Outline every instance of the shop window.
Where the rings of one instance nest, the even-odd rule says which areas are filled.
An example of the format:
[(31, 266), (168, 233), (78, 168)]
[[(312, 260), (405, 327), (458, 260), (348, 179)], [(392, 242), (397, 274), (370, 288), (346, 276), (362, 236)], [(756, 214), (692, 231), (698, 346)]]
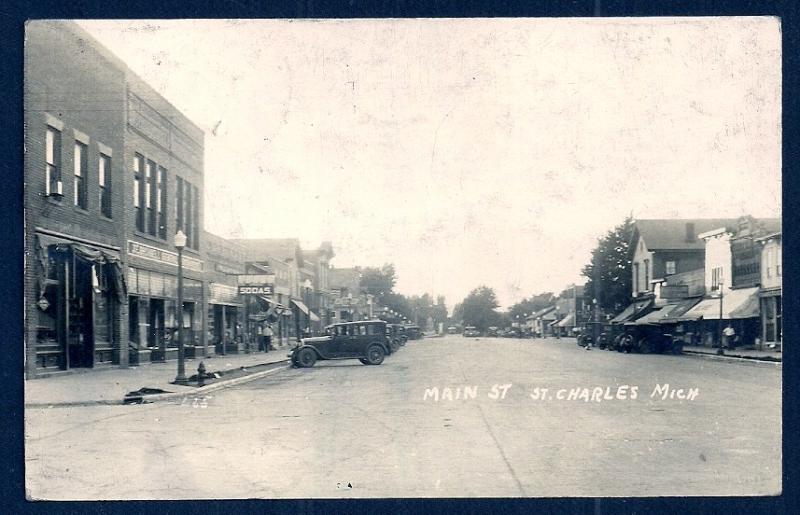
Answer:
[(59, 196), (63, 195), (62, 187), (61, 168), (61, 132), (54, 128), (48, 126), (46, 134), (46, 146), (45, 150), (46, 164), (45, 194), (49, 196), (52, 195)]
[(86, 181), (87, 169), (87, 146), (80, 142), (76, 142), (74, 149), (74, 205), (85, 210), (87, 206), (87, 185)]
[(101, 214), (108, 218), (112, 218), (111, 201), (111, 179), (112, 175), (111, 166), (111, 161), (110, 157), (100, 153), (98, 164), (98, 173), (99, 199)]

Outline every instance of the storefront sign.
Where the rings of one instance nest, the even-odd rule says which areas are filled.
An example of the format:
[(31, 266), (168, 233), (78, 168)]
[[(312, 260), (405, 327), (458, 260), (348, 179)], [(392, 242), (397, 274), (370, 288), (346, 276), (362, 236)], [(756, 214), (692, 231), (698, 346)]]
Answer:
[(260, 285), (238, 285), (238, 293), (241, 295), (273, 295), (273, 285), (269, 284), (262, 284)]
[(229, 275), (236, 275), (240, 274), (240, 271), (233, 267), (220, 263), (216, 263), (214, 266), (215, 270), (218, 272)]
[[(158, 262), (170, 265), (177, 266), (177, 253), (168, 251), (130, 240), (128, 240), (128, 254), (140, 258)], [(195, 258), (184, 255), (182, 264), (185, 269), (201, 272), (203, 271), (203, 262)]]

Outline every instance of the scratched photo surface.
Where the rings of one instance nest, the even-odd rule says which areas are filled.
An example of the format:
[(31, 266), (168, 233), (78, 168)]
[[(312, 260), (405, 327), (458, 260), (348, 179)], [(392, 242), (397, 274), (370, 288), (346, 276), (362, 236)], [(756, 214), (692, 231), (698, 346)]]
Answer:
[(711, 18), (30, 21), (25, 28), (25, 487), (30, 500), (481, 497), (759, 496), (781, 494), (781, 262), (781, 25), (777, 17)]

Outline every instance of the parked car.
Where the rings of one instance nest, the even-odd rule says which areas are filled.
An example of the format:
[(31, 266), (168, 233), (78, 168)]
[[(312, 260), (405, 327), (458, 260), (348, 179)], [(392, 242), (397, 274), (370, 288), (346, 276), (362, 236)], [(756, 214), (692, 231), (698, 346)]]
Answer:
[(499, 331), (498, 327), (492, 326), (490, 326), (487, 330), (487, 336), (491, 337), (495, 337), (498, 336), (498, 331)]
[(424, 335), (420, 327), (416, 325), (406, 325), (404, 327), (405, 331), (408, 336), (408, 339), (414, 340), (421, 339)]
[(520, 338), (521, 336), (521, 332), (519, 328), (512, 327), (504, 329), (501, 333), (498, 334), (502, 337), (511, 338)]
[(451, 326), (447, 328), (447, 334), (457, 334), (458, 332), (458, 327), (454, 326)]
[(480, 336), (480, 333), (476, 327), (470, 326), (468, 326), (464, 328), (463, 336), (468, 337), (475, 337)]
[(381, 364), (386, 356), (392, 353), (392, 342), (386, 321), (374, 320), (334, 324), (327, 327), (324, 336), (307, 338), (303, 338), (297, 346), (293, 348), (289, 355), (292, 365), (305, 368), (313, 366), (317, 360), (350, 359), (358, 359), (362, 364), (377, 365)]
[(664, 327), (659, 324), (648, 324), (626, 323), (624, 327), (624, 335), (620, 337), (619, 350), (626, 352), (655, 353), (671, 353), (680, 354), (683, 350), (683, 341), (679, 338), (673, 338), (672, 334), (664, 332)]
[(408, 340), (408, 336), (403, 325), (397, 324), (387, 324), (387, 329), (388, 327), (390, 337), (393, 343), (397, 346), (404, 346)]
[[(609, 345), (608, 335), (604, 324), (600, 322), (586, 322), (579, 330), (577, 336), (577, 344), (583, 347), (590, 345), (602, 349), (606, 349)], [(597, 334), (597, 340), (595, 343), (595, 331)]]

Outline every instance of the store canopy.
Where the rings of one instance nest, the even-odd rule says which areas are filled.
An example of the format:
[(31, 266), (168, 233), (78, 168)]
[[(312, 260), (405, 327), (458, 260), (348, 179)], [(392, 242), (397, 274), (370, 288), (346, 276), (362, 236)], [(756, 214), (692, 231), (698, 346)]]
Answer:
[(318, 315), (316, 315), (313, 311), (309, 311), (309, 314), (311, 321), (316, 322), (321, 322), (321, 320)]
[(622, 323), (634, 320), (652, 303), (652, 299), (646, 299), (633, 302), (620, 313), (609, 321), (613, 324), (618, 323)]
[(529, 316), (526, 320), (535, 320), (539, 318), (543, 318), (552, 320), (556, 317), (552, 312), (557, 308), (554, 306), (549, 306), (538, 311)]
[(692, 298), (684, 299), (677, 303), (665, 306), (660, 312), (661, 316), (657, 319), (657, 323), (662, 324), (671, 324), (680, 322), (680, 317), (684, 315), (689, 310), (698, 304), (702, 300), (696, 297)]
[(100, 249), (88, 244), (81, 243), (60, 237), (37, 232), (38, 247), (37, 251), (39, 260), (42, 266), (42, 283), (44, 284), (49, 274), (49, 261), (47, 249), (53, 247), (59, 250), (71, 250), (76, 258), (90, 262), (102, 276), (109, 288), (115, 292), (120, 303), (127, 303), (127, 288), (119, 254), (116, 250)]
[(302, 301), (298, 300), (292, 299), (292, 303), (305, 314), (310, 317), (310, 311), (309, 309)]
[(748, 288), (724, 291), (721, 301), (719, 296), (704, 299), (677, 319), (687, 321), (703, 319), (708, 320), (720, 320), (720, 307), (722, 307), (722, 320), (753, 318), (759, 316), (758, 287)]
[(571, 327), (575, 325), (574, 320), (575, 322), (575, 318), (574, 313), (570, 313), (560, 321), (557, 323), (557, 327)]

